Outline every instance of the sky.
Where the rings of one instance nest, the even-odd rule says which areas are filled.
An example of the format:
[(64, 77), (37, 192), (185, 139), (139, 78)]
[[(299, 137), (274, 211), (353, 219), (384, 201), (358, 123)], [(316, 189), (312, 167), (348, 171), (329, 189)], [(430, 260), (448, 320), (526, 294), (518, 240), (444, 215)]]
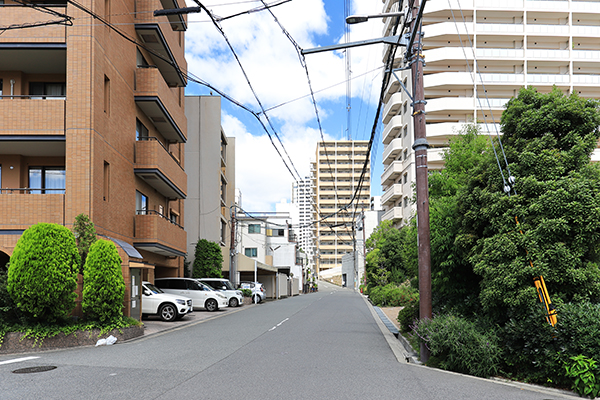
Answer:
[[(222, 126), (227, 137), (236, 137), (236, 187), (242, 192), (242, 207), (249, 212), (275, 211), (275, 205), (284, 199), (291, 200), (292, 186), (296, 178), (309, 176), (310, 161), (315, 159), (317, 142), (323, 140), (345, 140), (350, 136), (354, 140), (369, 140), (382, 83), (382, 44), (350, 49), (351, 105), (349, 114), (347, 104), (346, 63), (343, 50), (304, 55), (306, 70), (296, 48), (307, 49), (345, 43), (345, 6), (343, 0), (265, 0), (265, 4), (279, 4), (266, 10), (243, 14), (220, 21), (218, 29), (205, 12), (188, 15), (188, 29), (186, 33), (186, 56), (189, 73), (212, 87), (189, 82), (185, 95), (218, 95), (217, 90), (244, 107), (222, 98)], [(262, 7), (263, 1), (231, 0), (203, 0), (202, 4), (216, 17), (223, 18)], [(350, 25), (349, 42), (382, 37), (382, 19), (372, 19), (364, 24)], [(373, 149), (371, 195), (381, 195), (381, 124), (378, 124)], [(349, 14), (376, 14), (381, 12), (383, 4), (380, 0), (348, 0)], [(313, 91), (317, 107), (313, 105), (310, 87)], [(188, 6), (196, 6), (194, 2), (188, 0)]]

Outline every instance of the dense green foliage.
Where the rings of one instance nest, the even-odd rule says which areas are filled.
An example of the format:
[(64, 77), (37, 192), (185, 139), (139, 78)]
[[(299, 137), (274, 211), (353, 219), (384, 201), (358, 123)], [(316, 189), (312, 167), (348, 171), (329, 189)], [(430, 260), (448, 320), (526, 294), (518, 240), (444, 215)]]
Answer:
[(385, 307), (393, 307), (406, 306), (414, 303), (418, 304), (419, 298), (417, 289), (410, 286), (410, 282), (408, 281), (398, 287), (395, 283), (391, 283), (385, 286), (377, 286), (369, 290), (369, 298), (374, 305)]
[(427, 346), (431, 354), (428, 365), (467, 374), (483, 377), (493, 376), (497, 371), (501, 352), (495, 336), (489, 332), (484, 332), (474, 323), (463, 318), (449, 315), (442, 315), (431, 320), (425, 319), (419, 321), (415, 327), (414, 331)]
[(368, 253), (366, 257), (366, 276), (368, 288), (383, 286), (392, 283), (399, 285), (406, 280), (415, 278), (417, 269), (416, 236), (416, 230), (413, 225), (409, 225), (399, 230), (392, 226), (392, 221), (382, 221), (366, 241), (366, 246)]
[[(493, 335), (502, 351), (496, 364), (502, 374), (526, 381), (564, 386), (569, 384), (563, 368), (570, 358), (580, 355), (600, 361), (600, 305), (600, 168), (589, 161), (600, 137), (600, 115), (597, 101), (564, 95), (557, 89), (545, 95), (530, 88), (520, 90), (519, 96), (509, 102), (501, 120), (502, 137), (491, 139), (480, 136), (476, 125), (466, 126), (458, 137), (452, 140), (445, 156), (445, 170), (430, 174), (430, 193), (432, 288), (434, 312), (440, 314), (431, 323), (440, 324), (450, 318), (467, 321), (478, 332), (485, 336)], [(467, 328), (462, 322), (449, 325), (454, 332), (442, 329), (443, 335), (421, 335), (435, 354), (430, 364), (465, 372), (468, 352), (460, 363), (451, 358), (450, 338)], [(558, 311), (558, 323), (555, 329), (546, 322), (532, 279), (540, 274), (544, 277), (552, 300)], [(407, 310), (402, 321), (409, 318)]]
[(123, 317), (123, 304), (125, 289), (121, 266), (122, 261), (119, 255), (116, 247), (112, 241), (104, 240), (98, 240), (91, 245), (84, 269), (84, 281), (82, 306), (83, 312), (93, 319), (97, 319), (101, 322), (108, 322)]
[(80, 266), (79, 273), (83, 274), (83, 270), (90, 247), (96, 240), (96, 232), (95, 227), (88, 216), (84, 214), (79, 214), (75, 219), (73, 227), (73, 230), (77, 245), (78, 250), (80, 257)]
[(209, 241), (205, 239), (200, 239), (197, 243), (195, 249), (195, 258), (193, 264), (193, 278), (222, 278), (222, 268), (223, 258), (220, 247), (217, 243)]
[(565, 363), (566, 376), (573, 379), (572, 389), (582, 397), (597, 398), (600, 394), (600, 369), (595, 360), (586, 357), (581, 355), (570, 357), (570, 362)]
[(407, 305), (402, 309), (398, 312), (397, 320), (400, 326), (400, 332), (407, 333), (411, 331), (411, 327), (414, 326), (419, 318), (419, 302), (417, 301)]
[(14, 323), (21, 320), (21, 315), (8, 291), (7, 287), (8, 275), (7, 271), (0, 269), (0, 325)]
[(8, 292), (19, 310), (23, 312), (27, 317), (37, 321), (53, 322), (68, 316), (75, 306), (76, 277), (80, 259), (73, 234), (66, 228), (56, 224), (41, 223), (32, 226), (26, 230), (19, 239), (12, 254), (8, 271)]

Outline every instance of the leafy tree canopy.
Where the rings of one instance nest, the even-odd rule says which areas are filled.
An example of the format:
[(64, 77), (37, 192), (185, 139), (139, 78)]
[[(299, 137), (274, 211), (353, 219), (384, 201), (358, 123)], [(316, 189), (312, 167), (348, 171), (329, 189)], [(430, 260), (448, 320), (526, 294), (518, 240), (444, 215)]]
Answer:
[(73, 229), (81, 261), (79, 273), (83, 274), (83, 269), (90, 246), (96, 241), (96, 232), (94, 224), (86, 214), (79, 214), (75, 219)]
[[(432, 211), (432, 257), (435, 261), (433, 284), (440, 293), (456, 293), (459, 287), (454, 280), (466, 285), (463, 296), (478, 296), (483, 310), (498, 321), (527, 312), (538, 300), (531, 278), (544, 275), (553, 302), (597, 300), (600, 295), (600, 276), (598, 262), (600, 238), (600, 169), (590, 163), (590, 156), (598, 141), (600, 120), (597, 101), (580, 98), (576, 95), (565, 96), (557, 88), (548, 94), (541, 94), (530, 88), (520, 90), (519, 96), (509, 101), (501, 119), (503, 136), (502, 141), (509, 169), (499, 153), (502, 174), (492, 149), (475, 140), (476, 135), (464, 135), (451, 144), (447, 157), (448, 169), (432, 181), (433, 206)], [(511, 174), (516, 180), (512, 196), (507, 196), (503, 191), (505, 180)], [(469, 164), (470, 170), (454, 168), (464, 162)], [(482, 280), (478, 286), (473, 272)], [(521, 224), (517, 228), (515, 216)]]

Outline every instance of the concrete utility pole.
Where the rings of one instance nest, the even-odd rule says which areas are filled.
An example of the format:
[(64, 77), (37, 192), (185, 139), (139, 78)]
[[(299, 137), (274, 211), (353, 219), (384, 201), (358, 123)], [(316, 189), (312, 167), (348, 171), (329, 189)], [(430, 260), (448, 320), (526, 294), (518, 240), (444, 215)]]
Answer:
[(232, 205), (230, 209), (231, 234), (230, 243), (230, 259), (229, 274), (229, 278), (235, 288), (238, 284), (237, 277), (235, 265), (236, 243), (235, 244), (236, 234), (236, 216), (235, 205)]
[[(420, 0), (415, 0), (412, 8), (411, 37), (407, 51), (407, 60), (412, 63), (411, 67), (413, 86), (413, 112), (414, 142), (412, 147), (415, 154), (416, 178), (416, 194), (418, 249), (419, 292), (420, 300), (419, 311), (420, 319), (432, 319), (431, 280), (430, 233), (427, 153), (429, 145), (426, 138), (426, 125), (423, 74), (422, 34), (421, 30), (424, 1), (420, 8)], [(428, 349), (423, 342), (420, 347), (420, 354), (422, 362), (427, 362), (430, 354)]]

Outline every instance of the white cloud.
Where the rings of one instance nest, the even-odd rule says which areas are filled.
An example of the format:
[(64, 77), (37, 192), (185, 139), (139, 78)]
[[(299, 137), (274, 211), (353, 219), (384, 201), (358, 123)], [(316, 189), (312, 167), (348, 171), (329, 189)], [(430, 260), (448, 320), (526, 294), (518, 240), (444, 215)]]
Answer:
[[(220, 25), (239, 58), (258, 97), (265, 109), (273, 108), (268, 114), (300, 175), (305, 177), (309, 171), (309, 160), (314, 157), (316, 144), (321, 138), (315, 122), (316, 118), (305, 71), (300, 62), (295, 48), (267, 10), (222, 21)], [(223, 113), (223, 125), (227, 136), (236, 136), (236, 186), (242, 191), (243, 205), (247, 211), (268, 211), (274, 209), (274, 204), (283, 198), (290, 199), (293, 179), (264, 131), (252, 132), (235, 116)], [(239, 66), (222, 36), (203, 11), (199, 14), (189, 14), (186, 38), (186, 54), (188, 71), (257, 112), (261, 110)], [(271, 8), (273, 13), (301, 48), (305, 49), (344, 42), (343, 31), (343, 15), (326, 15), (324, 0), (296, 0)], [(305, 55), (312, 87), (315, 92), (321, 122), (331, 119), (340, 119), (338, 132), (325, 133), (327, 141), (340, 134), (345, 122), (345, 108), (330, 108), (335, 101), (344, 101), (346, 92), (344, 55), (340, 51)], [(382, 45), (372, 45), (350, 50), (354, 77), (381, 66)], [(362, 99), (372, 106), (376, 105), (381, 83), (381, 70), (376, 74), (368, 74), (351, 82), (353, 97)], [(214, 15), (224, 17), (259, 6), (261, 2), (232, 4), (231, 0), (213, 0), (207, 6)], [(377, 19), (363, 24), (351, 26), (350, 41), (381, 37), (383, 26), (382, 21)], [(353, 0), (353, 13), (373, 14), (381, 11), (382, 3), (377, 0)], [(339, 9), (339, 0), (326, 0)], [(275, 136), (273, 139), (284, 156), (283, 152)], [(190, 6), (196, 5), (188, 0)]]

